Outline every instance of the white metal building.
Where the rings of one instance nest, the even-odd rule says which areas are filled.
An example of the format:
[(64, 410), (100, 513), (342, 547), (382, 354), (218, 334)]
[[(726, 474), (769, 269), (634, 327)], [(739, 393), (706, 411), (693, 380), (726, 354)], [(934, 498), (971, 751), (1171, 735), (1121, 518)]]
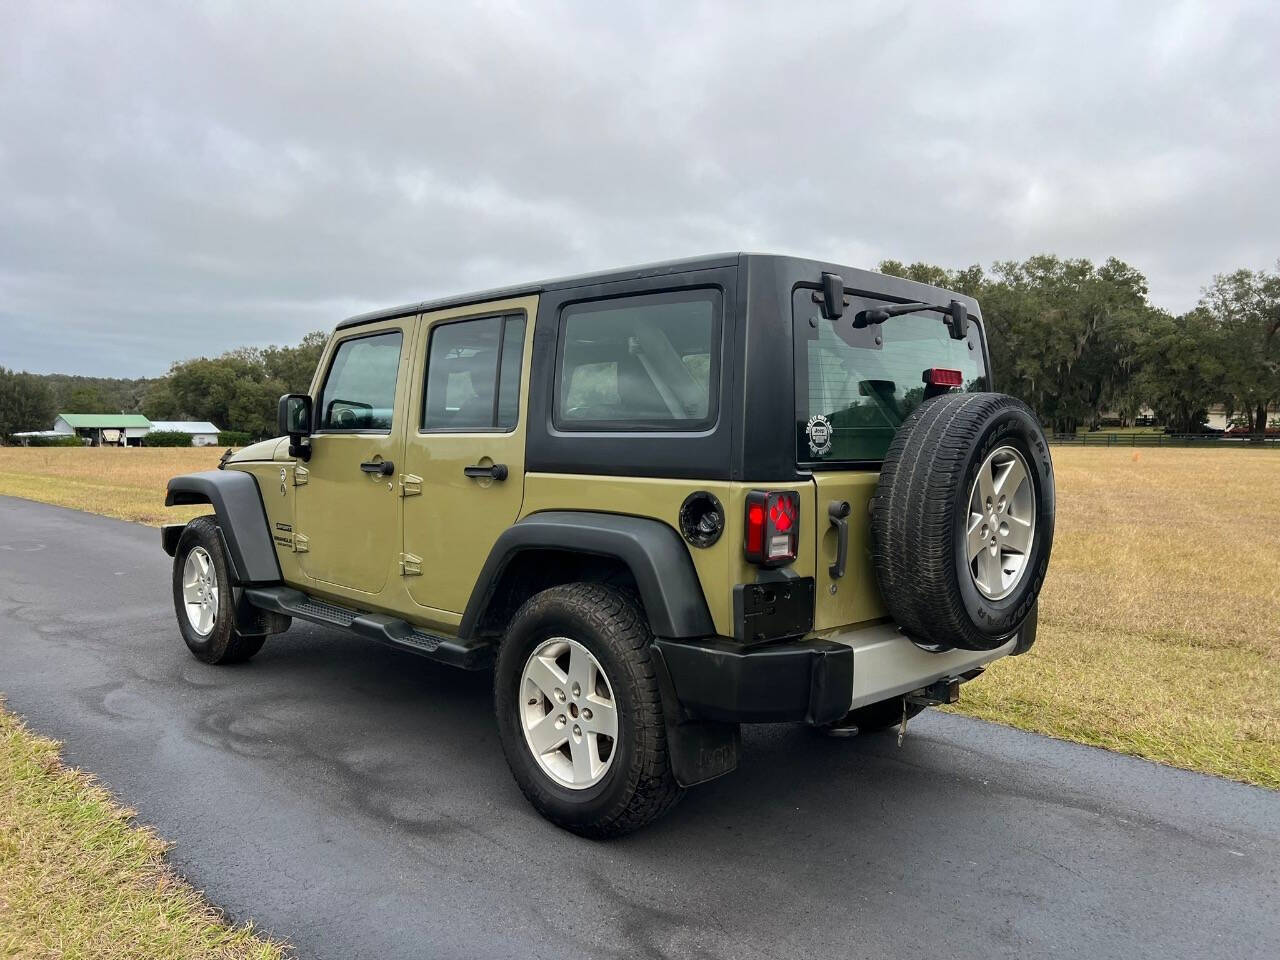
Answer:
[(217, 445), (218, 441), (219, 428), (211, 422), (205, 421), (151, 421), (151, 432), (183, 432), (192, 435), (192, 446), (208, 446)]

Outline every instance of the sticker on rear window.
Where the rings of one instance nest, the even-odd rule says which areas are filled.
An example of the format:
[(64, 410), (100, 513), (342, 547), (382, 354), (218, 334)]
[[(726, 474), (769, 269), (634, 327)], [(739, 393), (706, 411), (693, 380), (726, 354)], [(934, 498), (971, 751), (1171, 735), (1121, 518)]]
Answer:
[(832, 426), (830, 422), (824, 415), (819, 414), (810, 417), (805, 428), (811, 454), (816, 457), (826, 456), (832, 450)]

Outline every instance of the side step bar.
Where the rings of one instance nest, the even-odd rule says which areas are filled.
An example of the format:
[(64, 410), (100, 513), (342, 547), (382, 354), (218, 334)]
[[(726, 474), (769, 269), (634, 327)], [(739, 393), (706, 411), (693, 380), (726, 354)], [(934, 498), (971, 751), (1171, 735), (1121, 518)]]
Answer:
[(492, 664), (494, 653), (493, 645), (487, 642), (452, 639), (428, 633), (401, 619), (379, 614), (365, 613), (311, 597), (293, 588), (283, 586), (245, 587), (242, 596), (253, 606), (319, 624), (349, 630), (361, 636), (416, 653), (447, 664), (471, 670), (483, 669)]

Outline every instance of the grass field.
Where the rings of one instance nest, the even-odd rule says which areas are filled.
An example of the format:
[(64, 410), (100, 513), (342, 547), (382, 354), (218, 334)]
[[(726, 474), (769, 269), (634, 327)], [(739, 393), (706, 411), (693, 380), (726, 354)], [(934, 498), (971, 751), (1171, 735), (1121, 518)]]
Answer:
[(178, 474), (215, 468), (224, 448), (132, 448), (0, 447), (0, 493), (154, 525), (177, 522), (208, 512), (208, 508), (168, 508), (163, 505), (168, 478)]
[(184, 881), (175, 875), (162, 859), (166, 845), (150, 831), (131, 824), (131, 812), (115, 805), (109, 795), (85, 775), (60, 765), (56, 743), (31, 733), (0, 706), (0, 958), (207, 958), (211, 960), (277, 960), (285, 955), (280, 945), (260, 939), (248, 927), (232, 928)]
[(960, 712), (1167, 763), (1280, 789), (1280, 450), (1054, 448), (1058, 513), (1053, 559), (1043, 592), (1038, 644), (1024, 657), (997, 662), (983, 679), (965, 688)]
[[(1042, 596), (1039, 641), (1030, 655), (997, 663), (981, 681), (966, 686), (959, 712), (1206, 772), (1280, 789), (1280, 493), (1280, 451), (1241, 449), (1126, 449), (1054, 447), (1059, 512), (1054, 554)], [(0, 448), (0, 492), (154, 524), (176, 514), (192, 516), (162, 506), (165, 482), (172, 474), (214, 467), (219, 449), (134, 449)]]

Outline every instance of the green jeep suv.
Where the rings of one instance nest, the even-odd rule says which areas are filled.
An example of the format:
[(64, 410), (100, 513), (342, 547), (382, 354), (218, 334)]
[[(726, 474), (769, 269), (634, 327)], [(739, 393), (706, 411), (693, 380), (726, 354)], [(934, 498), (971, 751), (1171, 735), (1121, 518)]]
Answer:
[(338, 628), (464, 669), (493, 669), (497, 727), (515, 781), (544, 817), (586, 837), (608, 838), (643, 826), (670, 808), (686, 789), (736, 768), (741, 723), (797, 722), (848, 735), (900, 726), (928, 704), (949, 701), (993, 659), (1026, 651), (1036, 638), (1036, 602), (1053, 545), (1054, 485), (1049, 449), (1031, 410), (995, 389), (979, 304), (956, 293), (849, 267), (781, 256), (726, 254), (543, 282), (397, 307), (342, 321), (324, 350), (309, 392), (280, 398), (279, 437), (225, 455), (219, 469), (171, 479), (168, 504), (209, 503), (213, 515), (164, 529), (179, 628), (192, 654), (211, 665), (247, 660), (297, 618)]

